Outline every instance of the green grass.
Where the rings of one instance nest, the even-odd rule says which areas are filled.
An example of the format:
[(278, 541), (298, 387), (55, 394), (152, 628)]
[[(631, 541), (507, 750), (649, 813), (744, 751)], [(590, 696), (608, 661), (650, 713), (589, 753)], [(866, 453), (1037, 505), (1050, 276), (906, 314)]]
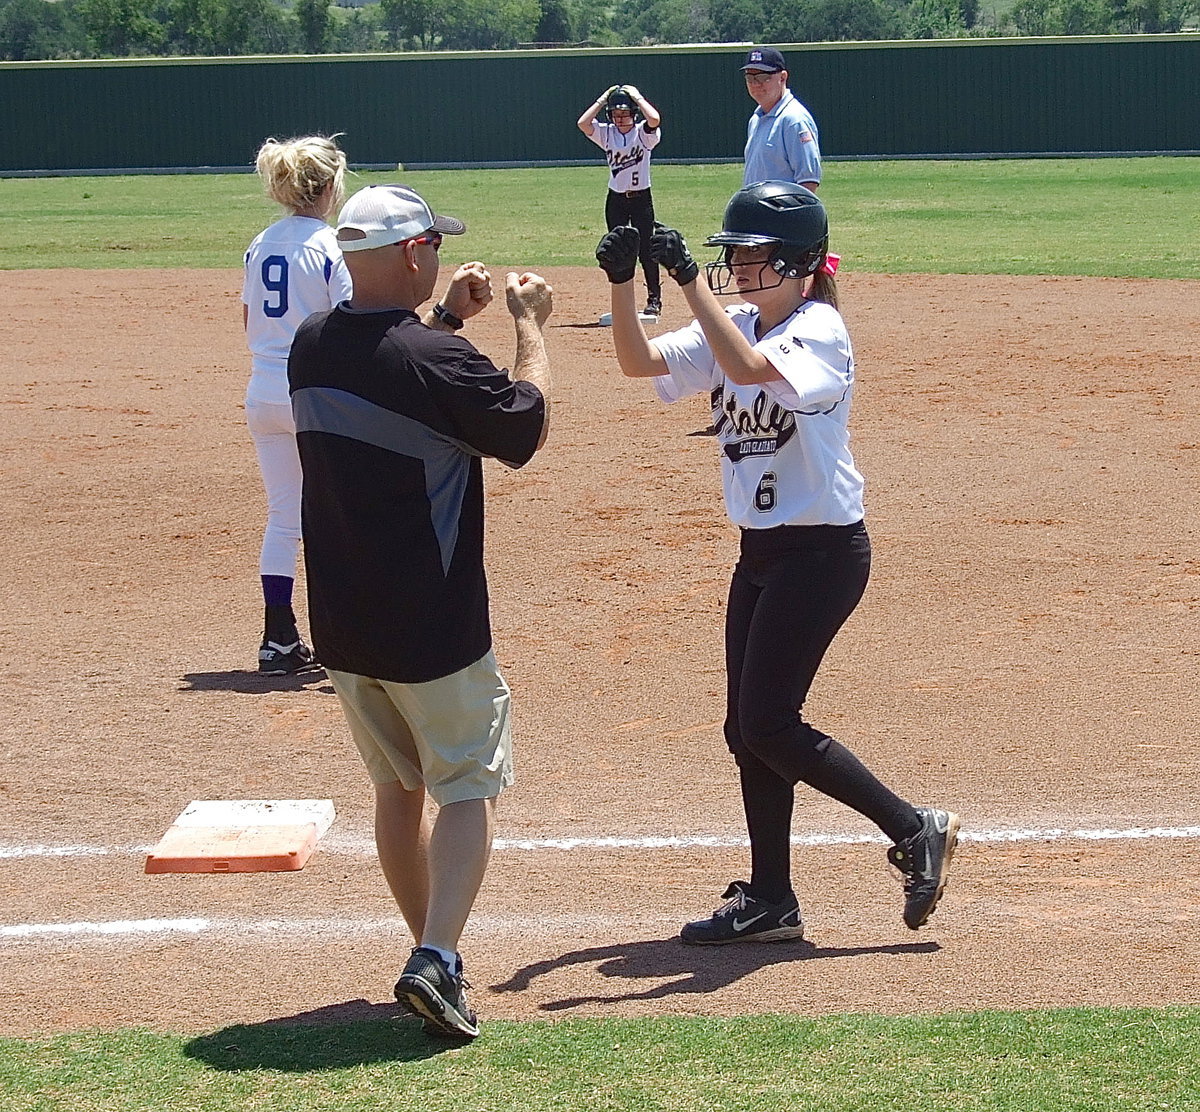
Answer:
[(1185, 1112), (1200, 1108), (1199, 1008), (1145, 1010), (1070, 1010), (894, 1018), (846, 1016), (812, 1020), (773, 1016), (730, 1019), (668, 1018), (522, 1023), (491, 1021), (477, 1043), (449, 1049), (425, 1039), (414, 1023), (367, 1022), (325, 1027), (255, 1025), (229, 1028), (194, 1039), (143, 1032), (77, 1034), (36, 1041), (0, 1040), (0, 1092), (6, 1112), (250, 1112), (305, 1112), (415, 1109), (424, 1112), (662, 1112), (796, 1110), (800, 1112), (905, 1112), (925, 1108), (948, 1112)]
[[(832, 217), (832, 245), (850, 269), (881, 272), (1041, 274), (1200, 278), (1200, 191), (1196, 190), (1200, 158), (830, 163), (821, 192)], [(0, 208), (8, 217), (0, 254), (0, 269), (44, 267), (238, 267), (247, 241), (277, 215), (251, 174), (26, 179), (0, 179)], [(432, 171), (354, 175), (351, 186), (401, 178), (420, 190), (437, 209), (460, 216), (470, 224), (468, 236), (443, 248), (448, 263), (477, 257), (497, 266), (594, 265), (593, 250), (602, 230), (606, 168), (597, 166), (528, 170)], [(699, 255), (703, 238), (717, 229), (724, 204), (740, 183), (740, 165), (656, 166), (655, 195), (659, 218), (680, 228)]]

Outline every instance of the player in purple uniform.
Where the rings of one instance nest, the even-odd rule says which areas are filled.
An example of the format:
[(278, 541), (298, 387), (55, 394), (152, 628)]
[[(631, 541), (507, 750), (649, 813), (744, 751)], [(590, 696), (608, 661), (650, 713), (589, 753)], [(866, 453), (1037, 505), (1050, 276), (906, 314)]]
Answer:
[(299, 633), (291, 602), (300, 540), (301, 471), (287, 380), (287, 360), (295, 329), (312, 313), (328, 309), (351, 296), (351, 281), (334, 233), (326, 221), (342, 204), (346, 159), (333, 138), (311, 136), (281, 141), (266, 139), (257, 155), (256, 168), (268, 196), (289, 211), (255, 238), (246, 252), (243, 294), (244, 326), (253, 364), (245, 400), (247, 422), (254, 442), (267, 499), (267, 519), (260, 555), (260, 571), (265, 613), (258, 668), (261, 674), (277, 676), (304, 671), (317, 666), (312, 652)]

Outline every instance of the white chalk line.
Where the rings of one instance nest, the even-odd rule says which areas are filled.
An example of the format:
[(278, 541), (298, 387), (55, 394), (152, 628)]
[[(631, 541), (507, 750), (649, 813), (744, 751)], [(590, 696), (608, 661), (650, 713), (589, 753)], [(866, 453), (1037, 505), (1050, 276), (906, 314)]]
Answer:
[[(243, 919), (187, 917), (91, 922), (0, 924), (0, 943), (158, 939), (203, 935), (341, 938), (404, 935), (402, 924), (395, 919)], [(1026, 842), (1200, 839), (1200, 826), (1177, 827), (1081, 828), (1021, 828), (963, 831), (961, 841), (991, 844)], [(495, 848), (502, 851), (644, 849), (745, 848), (749, 843), (745, 837), (713, 835), (643, 837), (587, 837), (528, 839), (496, 839)], [(0, 845), (0, 858), (127, 856), (147, 854), (151, 846), (25, 845)], [(888, 843), (882, 835), (813, 834), (792, 836), (792, 844), (813, 847)], [(473, 916), (471, 931), (489, 934), (528, 929), (532, 921), (527, 917), (505, 916)], [(609, 921), (604, 917), (572, 915), (538, 915), (537, 926), (541, 930), (593, 928)], [(322, 841), (322, 851), (360, 856), (374, 855), (374, 844), (369, 839), (335, 835)], [(626, 921), (613, 915), (612, 924)], [(664, 916), (663, 924), (674, 921)]]
[[(392, 937), (404, 942), (409, 936), (400, 916), (382, 919), (320, 918), (155, 918), (95, 922), (31, 923), (0, 925), (0, 944), (50, 943), (61, 942), (150, 941), (206, 935), (242, 938), (260, 936), (298, 940), (310, 939), (323, 942), (361, 938)], [(539, 931), (580, 933), (606, 927), (628, 929), (629, 914), (615, 915), (539, 914), (535, 917), (510, 915), (472, 915), (468, 931), (471, 936), (527, 933), (534, 929)], [(647, 916), (639, 913), (638, 923), (678, 928), (678, 916)]]
[[(552, 838), (496, 838), (494, 851), (589, 850), (732, 848), (746, 848), (750, 843), (744, 835), (682, 835), (678, 836), (587, 836)], [(959, 841), (986, 844), (999, 844), (1031, 841), (1105, 841), (1200, 838), (1200, 825), (1173, 827), (1075, 828), (1007, 828), (963, 830)], [(112, 856), (146, 856), (154, 847), (150, 845), (10, 844), (0, 843), (0, 859), (16, 860), (30, 858), (78, 858)], [(792, 836), (791, 841), (795, 846), (818, 847), (889, 843), (881, 834), (811, 834)], [(371, 838), (332, 834), (322, 839), (319, 845), (320, 852), (353, 856), (373, 856), (376, 850)]]

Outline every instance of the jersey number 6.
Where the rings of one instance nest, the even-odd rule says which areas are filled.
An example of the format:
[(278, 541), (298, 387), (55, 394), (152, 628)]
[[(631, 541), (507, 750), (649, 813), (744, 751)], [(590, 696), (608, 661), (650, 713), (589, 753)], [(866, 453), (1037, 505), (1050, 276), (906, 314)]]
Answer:
[(777, 498), (775, 486), (777, 479), (775, 472), (767, 471), (762, 476), (755, 492), (754, 499), (756, 511), (767, 513), (774, 509), (777, 503)]

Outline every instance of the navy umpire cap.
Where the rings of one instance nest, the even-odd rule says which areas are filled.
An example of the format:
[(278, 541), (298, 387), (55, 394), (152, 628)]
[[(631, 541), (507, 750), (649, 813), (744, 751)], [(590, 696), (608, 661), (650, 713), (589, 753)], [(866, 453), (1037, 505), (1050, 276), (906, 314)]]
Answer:
[(786, 64), (782, 53), (774, 48), (766, 47), (754, 47), (748, 52), (745, 63), (741, 68), (743, 72), (752, 71), (772, 73), (780, 72), (786, 69)]

